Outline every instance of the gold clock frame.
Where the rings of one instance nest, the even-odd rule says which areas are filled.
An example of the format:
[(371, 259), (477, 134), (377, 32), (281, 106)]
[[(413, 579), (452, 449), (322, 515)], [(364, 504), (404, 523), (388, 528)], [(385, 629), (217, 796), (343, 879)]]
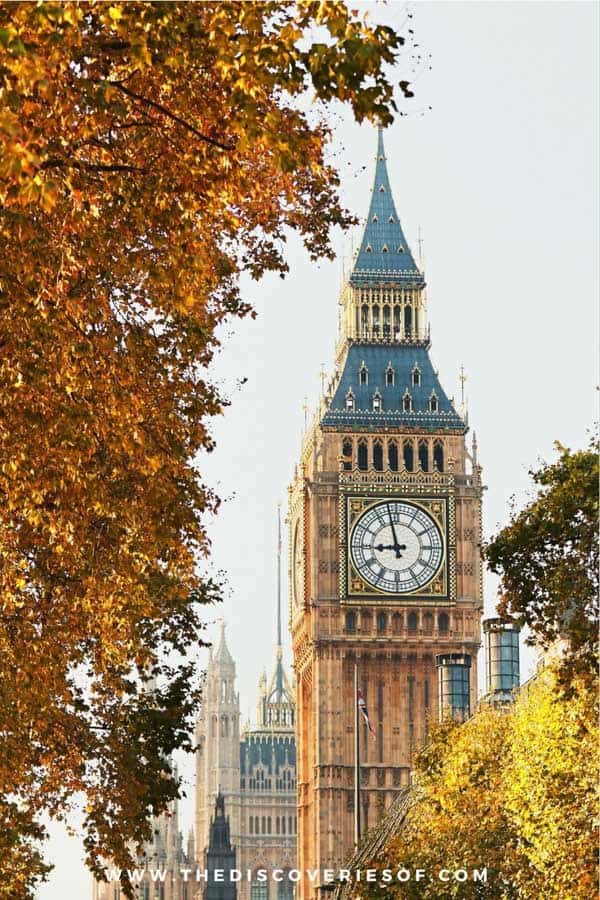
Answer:
[[(422, 605), (445, 605), (456, 600), (456, 580), (453, 574), (456, 570), (455, 521), (453, 498), (446, 496), (377, 491), (372, 493), (346, 493), (341, 496), (340, 511), (342, 520), (340, 524), (340, 563), (340, 599), (342, 603), (363, 603), (380, 605), (384, 602), (391, 605), (404, 605), (417, 602)], [(443, 550), (441, 566), (431, 580), (424, 585), (410, 592), (395, 594), (379, 589), (367, 583), (354, 566), (350, 549), (350, 536), (357, 521), (368, 509), (390, 500), (404, 502), (420, 508), (432, 518), (439, 529), (442, 538)]]

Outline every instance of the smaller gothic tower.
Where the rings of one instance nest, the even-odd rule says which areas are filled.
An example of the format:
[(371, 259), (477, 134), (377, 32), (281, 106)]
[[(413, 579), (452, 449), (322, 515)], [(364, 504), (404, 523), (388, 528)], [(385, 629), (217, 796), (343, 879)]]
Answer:
[[(207, 872), (207, 883), (204, 895), (204, 900), (236, 900), (236, 884), (228, 880), (228, 874), (236, 868), (236, 854), (231, 842), (229, 820), (225, 815), (225, 800), (223, 795), (219, 790), (215, 803), (215, 813), (210, 826), (209, 844), (205, 856), (205, 868)], [(216, 870), (222, 870), (225, 878), (223, 882), (215, 881), (214, 874)]]
[(219, 792), (226, 798), (234, 842), (239, 834), (240, 747), (239, 724), (239, 696), (235, 689), (236, 670), (234, 661), (227, 646), (225, 634), (225, 624), (221, 623), (220, 643), (216, 653), (210, 652), (204, 694), (196, 731), (197, 754), (196, 759), (196, 838), (197, 858), (201, 859), (205, 849), (208, 845), (211, 812)]

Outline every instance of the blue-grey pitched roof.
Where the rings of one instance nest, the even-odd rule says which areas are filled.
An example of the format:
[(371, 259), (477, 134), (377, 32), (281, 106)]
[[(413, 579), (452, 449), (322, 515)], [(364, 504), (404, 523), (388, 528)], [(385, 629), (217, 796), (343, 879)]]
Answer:
[(402, 229), (393, 198), (386, 163), (382, 129), (379, 127), (375, 175), (369, 211), (360, 247), (350, 279), (352, 284), (362, 284), (374, 281), (381, 282), (423, 283), (423, 276), (416, 265)]
[[(450, 402), (440, 383), (426, 348), (407, 344), (388, 344), (352, 343), (348, 349), (342, 373), (332, 400), (322, 420), (321, 425), (350, 430), (354, 427), (379, 429), (383, 427), (416, 427), (434, 430), (449, 429), (466, 431), (465, 424)], [(406, 390), (411, 395), (413, 412), (403, 412), (403, 400)], [(394, 384), (386, 385), (386, 371), (390, 363), (394, 373)], [(381, 411), (373, 411), (373, 398), (376, 392), (381, 396)], [(347, 410), (346, 399), (350, 389), (354, 396), (354, 410)], [(364, 364), (367, 370), (368, 384), (360, 384), (360, 371)], [(437, 398), (438, 408), (436, 412), (430, 411), (429, 402), (433, 393)], [(420, 385), (413, 384), (413, 372), (416, 365), (420, 373)]]

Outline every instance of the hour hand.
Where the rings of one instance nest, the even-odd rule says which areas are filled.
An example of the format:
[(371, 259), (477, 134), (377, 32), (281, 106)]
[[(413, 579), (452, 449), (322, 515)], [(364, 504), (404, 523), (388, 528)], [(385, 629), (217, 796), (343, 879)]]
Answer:
[(397, 543), (390, 545), (386, 545), (380, 544), (375, 547), (376, 550), (380, 552), (384, 550), (394, 550), (398, 558), (400, 555), (399, 551), (406, 549), (406, 545), (402, 545)]

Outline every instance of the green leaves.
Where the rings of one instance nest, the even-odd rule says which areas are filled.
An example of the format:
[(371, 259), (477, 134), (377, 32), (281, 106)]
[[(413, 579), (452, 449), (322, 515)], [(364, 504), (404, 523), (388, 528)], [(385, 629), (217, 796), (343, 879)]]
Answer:
[(501, 576), (500, 614), (513, 615), (533, 630), (536, 639), (545, 649), (562, 637), (567, 641), (563, 658), (562, 679), (566, 689), (574, 673), (594, 672), (597, 668), (598, 600), (598, 553), (597, 532), (598, 510), (598, 446), (593, 442), (588, 450), (573, 452), (557, 443), (558, 461), (531, 472), (534, 481), (540, 488), (535, 499), (520, 512), (514, 512), (510, 523), (485, 547), (484, 554), (492, 570)]

